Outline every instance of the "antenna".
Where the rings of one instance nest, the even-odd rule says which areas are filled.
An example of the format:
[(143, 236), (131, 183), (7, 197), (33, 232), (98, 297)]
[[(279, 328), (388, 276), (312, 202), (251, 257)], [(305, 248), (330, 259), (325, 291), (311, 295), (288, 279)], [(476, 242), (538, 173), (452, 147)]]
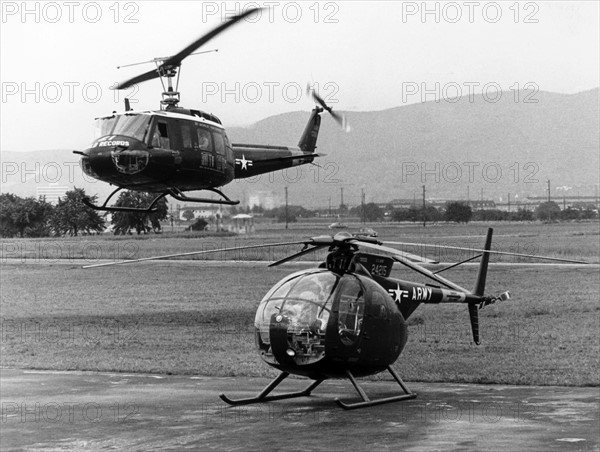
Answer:
[[(166, 57), (158, 57), (151, 60), (123, 65), (115, 67), (118, 69), (135, 66), (144, 64), (153, 63), (159, 63), (167, 60), (172, 57), (170, 56)], [(189, 55), (197, 55), (209, 53), (214, 52), (218, 52), (218, 49), (213, 49), (211, 50), (204, 51), (192, 53)]]

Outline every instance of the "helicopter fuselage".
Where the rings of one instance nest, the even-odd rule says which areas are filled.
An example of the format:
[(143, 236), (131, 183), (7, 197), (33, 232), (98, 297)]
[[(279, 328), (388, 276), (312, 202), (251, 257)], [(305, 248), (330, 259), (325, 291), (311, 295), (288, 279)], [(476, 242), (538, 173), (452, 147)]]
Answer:
[(357, 273), (341, 273), (323, 269), (313, 269), (299, 272), (289, 276), (276, 285), (263, 299), (257, 311), (255, 322), (257, 346), (261, 357), (266, 363), (283, 371), (315, 379), (344, 378), (348, 369), (358, 377), (380, 372), (396, 361), (407, 341), (407, 326), (405, 320), (389, 294), (371, 278)]
[[(272, 171), (312, 162), (315, 157), (314, 146), (306, 152), (299, 147), (267, 146), (244, 144), (231, 144), (224, 128), (216, 116), (196, 110), (176, 108), (169, 110), (129, 112), (96, 118), (96, 138), (88, 149), (82, 152), (81, 165), (86, 174), (97, 179), (125, 189), (149, 192), (164, 192), (174, 188), (180, 191), (201, 190), (224, 186), (236, 178), (245, 178)], [(317, 112), (312, 115), (308, 125), (309, 133), (316, 140), (320, 118)]]

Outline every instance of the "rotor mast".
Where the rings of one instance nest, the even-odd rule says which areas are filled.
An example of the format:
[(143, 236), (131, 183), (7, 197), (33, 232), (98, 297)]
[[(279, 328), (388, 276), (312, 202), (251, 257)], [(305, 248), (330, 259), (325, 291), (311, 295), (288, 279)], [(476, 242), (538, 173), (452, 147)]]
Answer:
[[(161, 65), (157, 62), (157, 69), (163, 89), (160, 105), (161, 110), (168, 110), (177, 107), (180, 100), (180, 93), (178, 90), (180, 70), (181, 64), (176, 66), (166, 65)], [(175, 85), (175, 89), (173, 89), (173, 78), (176, 77)], [(165, 89), (165, 79), (167, 84)]]
[[(112, 89), (125, 89), (131, 86), (156, 78), (160, 78), (163, 89), (161, 104), (161, 109), (167, 109), (175, 108), (178, 104), (180, 99), (178, 90), (179, 78), (178, 70), (183, 60), (188, 56), (208, 52), (195, 52), (202, 46), (227, 29), (248, 16), (260, 11), (264, 8), (251, 8), (241, 14), (234, 16), (211, 31), (205, 34), (176, 54), (165, 58), (156, 58), (150, 61), (156, 64), (156, 68), (127, 80), (118, 84)], [(174, 88), (172, 79), (177, 76)], [(136, 63), (128, 66), (130, 66), (142, 63)], [(165, 81), (162, 79), (166, 79), (166, 88)]]

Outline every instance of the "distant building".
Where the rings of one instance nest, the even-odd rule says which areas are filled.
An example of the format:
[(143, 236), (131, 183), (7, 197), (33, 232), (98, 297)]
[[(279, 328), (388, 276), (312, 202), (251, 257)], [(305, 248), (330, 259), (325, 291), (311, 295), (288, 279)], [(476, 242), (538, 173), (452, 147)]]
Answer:
[(276, 193), (267, 191), (261, 191), (257, 192), (254, 192), (248, 195), (248, 207), (259, 206), (267, 210), (274, 209), (282, 204), (279, 198), (280, 198)]
[(240, 234), (249, 234), (255, 232), (254, 220), (252, 215), (244, 214), (239, 214), (231, 217), (231, 222), (228, 227), (228, 231)]
[(45, 198), (46, 202), (54, 205), (58, 203), (59, 198), (64, 198), (66, 193), (69, 189), (69, 187), (63, 186), (59, 186), (56, 184), (51, 184), (46, 187), (36, 187), (36, 196)]
[(466, 203), (474, 210), (490, 210), (498, 208), (494, 200), (471, 200)]

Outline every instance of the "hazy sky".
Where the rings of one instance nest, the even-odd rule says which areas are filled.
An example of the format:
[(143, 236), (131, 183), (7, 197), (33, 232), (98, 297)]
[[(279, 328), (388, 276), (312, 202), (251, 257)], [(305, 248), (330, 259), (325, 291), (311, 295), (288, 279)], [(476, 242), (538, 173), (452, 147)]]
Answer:
[[(447, 96), (468, 100), (469, 93), (482, 94), (482, 90), (529, 88), (570, 94), (599, 86), (599, 2), (311, 2), (304, 2), (255, 2), (251, 4), (272, 7), (257, 17), (248, 18), (207, 44), (202, 50), (218, 48), (218, 53), (191, 57), (183, 62), (181, 78), (182, 105), (217, 113), (226, 126), (247, 125), (281, 112), (312, 109), (312, 102), (302, 92), (307, 82), (317, 83), (322, 94), (338, 109), (359, 111), (378, 110)], [(162, 87), (157, 79), (122, 92), (108, 90), (112, 84), (153, 68), (150, 64), (121, 69), (115, 67), (173, 54), (219, 24), (223, 17), (246, 8), (247, 2), (84, 2), (2, 2), (1, 34), (1, 149), (19, 151), (50, 149), (81, 149), (91, 142), (93, 118), (123, 109), (122, 98), (131, 97), (136, 108), (157, 109)]]

